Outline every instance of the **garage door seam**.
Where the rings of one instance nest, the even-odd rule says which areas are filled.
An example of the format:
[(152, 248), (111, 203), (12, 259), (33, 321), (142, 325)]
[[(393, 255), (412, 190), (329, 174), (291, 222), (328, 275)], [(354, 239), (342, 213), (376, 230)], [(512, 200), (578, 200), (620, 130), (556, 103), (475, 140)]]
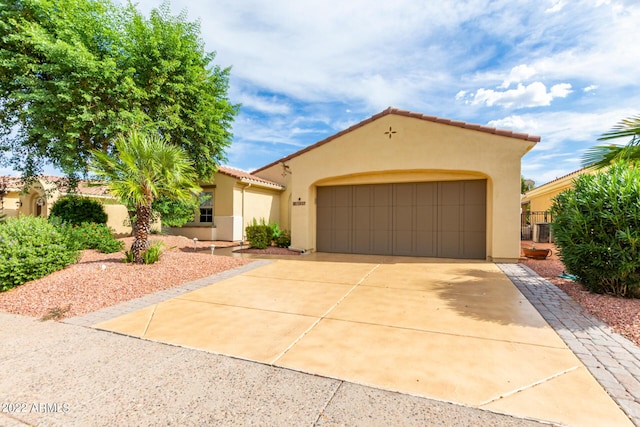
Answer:
[(274, 364), (281, 358), (295, 345), (315, 327), (319, 322), (327, 317), (330, 312), (331, 312), (345, 299), (359, 286), (382, 264), (376, 264), (373, 268), (362, 277), (355, 285), (351, 287), (349, 291), (333, 305), (323, 314), (319, 317), (297, 338), (284, 350), (274, 358), (271, 364)]

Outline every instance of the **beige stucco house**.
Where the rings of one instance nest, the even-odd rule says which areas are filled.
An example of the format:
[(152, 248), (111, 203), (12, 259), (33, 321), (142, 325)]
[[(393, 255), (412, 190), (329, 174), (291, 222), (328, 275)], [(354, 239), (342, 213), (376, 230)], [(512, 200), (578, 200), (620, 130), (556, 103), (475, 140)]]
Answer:
[(200, 218), (177, 232), (202, 239), (240, 240), (244, 229), (253, 219), (278, 222), (281, 227), (290, 230), (293, 248), (306, 251), (460, 258), (499, 261), (516, 261), (520, 255), (520, 158), (539, 141), (539, 137), (390, 108), (341, 132), (254, 171), (250, 174), (221, 166), (211, 186), (203, 186), (212, 196), (213, 206), (202, 206)]

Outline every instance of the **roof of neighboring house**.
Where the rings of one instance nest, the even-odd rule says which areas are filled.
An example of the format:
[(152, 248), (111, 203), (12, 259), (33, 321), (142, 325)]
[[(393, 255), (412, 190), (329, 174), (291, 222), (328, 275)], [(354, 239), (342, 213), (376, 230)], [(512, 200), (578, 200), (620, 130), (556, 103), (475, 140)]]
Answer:
[(528, 191), (523, 196), (522, 203), (528, 203), (532, 196), (538, 196), (549, 192), (556, 191), (560, 188), (571, 185), (573, 179), (582, 174), (587, 173), (593, 173), (596, 169), (589, 167), (584, 167), (564, 175)]
[[(99, 184), (99, 182), (86, 180), (80, 180), (75, 191), (70, 192), (67, 179), (63, 177), (46, 175), (42, 175), (40, 176), (34, 177), (38, 182), (54, 184), (60, 193), (67, 194), (72, 193), (85, 196), (102, 197), (113, 197), (109, 194), (107, 186)], [(21, 177), (4, 176), (0, 176), (0, 184), (4, 179), (7, 183), (7, 189), (11, 191), (21, 191), (24, 185), (24, 181)]]
[(259, 177), (251, 174), (251, 173), (238, 169), (227, 166), (218, 166), (218, 172), (234, 178), (239, 180), (242, 182), (253, 183), (277, 189), (285, 189), (282, 185), (276, 183)]
[(327, 138), (287, 156), (275, 161), (252, 172), (253, 173), (261, 171), (279, 163), (287, 161), (304, 153), (327, 143), (337, 138), (353, 131), (384, 116), (391, 114), (415, 118), (427, 121), (483, 132), (534, 142), (539, 142), (541, 138), (538, 136), (529, 135), (525, 133), (521, 133), (475, 124), (427, 115), (406, 110), (401, 110), (390, 106), (389, 108)]

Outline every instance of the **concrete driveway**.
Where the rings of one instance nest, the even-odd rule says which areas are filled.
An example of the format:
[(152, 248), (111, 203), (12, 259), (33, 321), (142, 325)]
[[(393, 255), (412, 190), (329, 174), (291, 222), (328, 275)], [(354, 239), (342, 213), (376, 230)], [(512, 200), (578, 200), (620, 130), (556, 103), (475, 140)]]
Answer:
[(296, 259), (281, 260), (189, 293), (95, 325), (99, 329), (111, 331), (145, 339), (198, 349), (374, 387), (451, 402), (526, 418), (580, 426), (633, 425), (562, 340), (495, 264), (480, 262), (460, 262), (411, 258), (314, 254)]

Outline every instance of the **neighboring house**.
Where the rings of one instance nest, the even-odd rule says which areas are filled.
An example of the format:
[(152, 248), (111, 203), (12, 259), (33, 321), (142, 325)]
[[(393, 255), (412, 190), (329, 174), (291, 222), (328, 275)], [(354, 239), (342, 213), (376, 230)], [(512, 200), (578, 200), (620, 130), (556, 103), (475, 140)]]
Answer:
[[(0, 190), (5, 185), (4, 194), (0, 202), (0, 210), (4, 212), (8, 218), (23, 215), (28, 215), (48, 217), (53, 205), (60, 197), (70, 194), (63, 178), (54, 176), (38, 176), (25, 190), (23, 181), (19, 178), (4, 176), (0, 176)], [(89, 197), (100, 200), (103, 204), (108, 217), (107, 225), (114, 229), (116, 235), (130, 235), (131, 227), (126, 225), (128, 216), (126, 208), (109, 195), (105, 186), (90, 185), (88, 181), (79, 181), (77, 190), (72, 193), (82, 197)]]
[(585, 173), (594, 173), (595, 170), (591, 168), (582, 168), (558, 178), (526, 192), (521, 201), (523, 212), (527, 211), (534, 212), (544, 212), (549, 211), (553, 203), (553, 198), (565, 190), (573, 188), (573, 181), (579, 176)]
[(282, 228), (290, 230), (293, 248), (306, 251), (477, 259), (496, 261), (515, 261), (520, 257), (519, 234), (520, 167), (522, 156), (539, 141), (539, 137), (390, 108), (343, 131), (261, 168), (250, 174), (221, 166), (211, 186), (203, 185), (206, 192), (212, 193), (212, 206), (202, 206), (199, 221), (174, 232), (198, 232), (198, 238), (239, 239), (243, 228), (254, 220), (277, 221)]
[(552, 217), (550, 211), (554, 198), (559, 194), (566, 190), (573, 188), (575, 179), (581, 175), (587, 173), (595, 173), (597, 169), (589, 168), (582, 168), (525, 192), (521, 199), (521, 240), (532, 240), (535, 242), (553, 242), (553, 236), (550, 228), (547, 224), (552, 222)]

